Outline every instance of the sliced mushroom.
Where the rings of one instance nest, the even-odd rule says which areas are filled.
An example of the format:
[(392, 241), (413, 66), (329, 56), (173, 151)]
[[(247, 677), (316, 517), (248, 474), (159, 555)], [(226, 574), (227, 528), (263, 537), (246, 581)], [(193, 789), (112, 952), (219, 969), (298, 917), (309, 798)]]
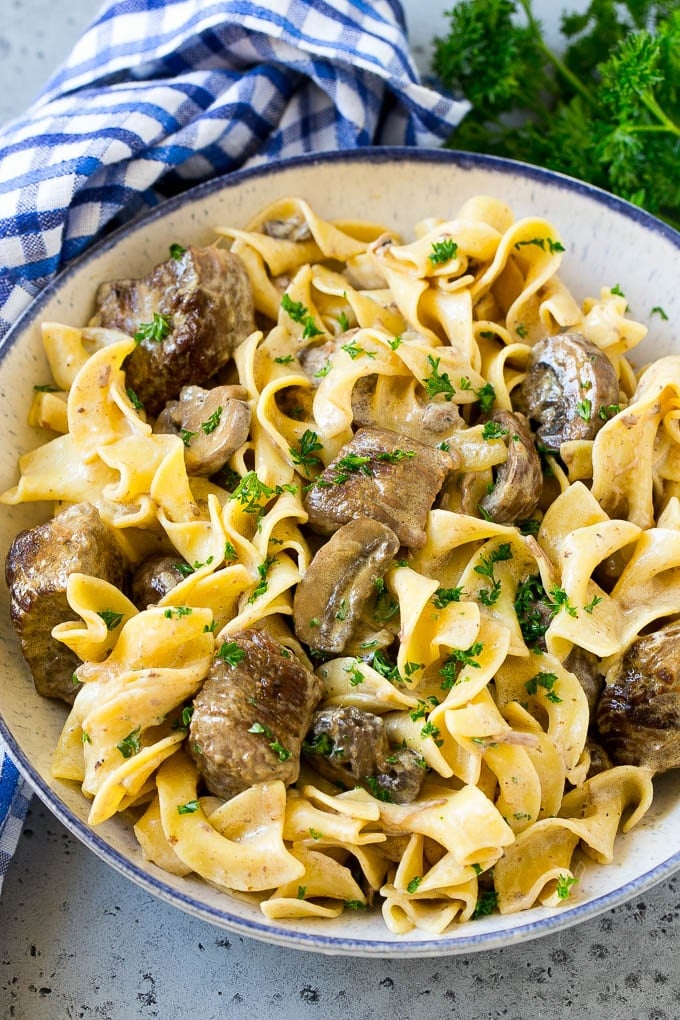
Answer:
[(577, 677), (586, 696), (591, 717), (595, 712), (604, 687), (604, 677), (600, 665), (601, 660), (592, 652), (575, 645), (568, 654), (563, 663), (564, 667)]
[(375, 591), (375, 582), (382, 577), (399, 548), (398, 538), (389, 527), (368, 517), (359, 517), (344, 525), (319, 549), (297, 587), (294, 600), (294, 626), (297, 637), (313, 649), (338, 653), (344, 650), (358, 623), (366, 601)]
[(393, 529), (401, 544), (408, 547), (419, 548), (425, 545), (427, 516), (448, 474), (458, 466), (457, 454), (429, 446), (404, 435), (387, 429), (363, 428), (339, 452), (306, 495), (305, 504), (311, 528), (323, 534), (331, 534), (342, 525), (355, 518), (369, 516)]
[(185, 462), (188, 474), (208, 476), (218, 471), (233, 453), (241, 447), (248, 437), (251, 419), (251, 413), (245, 389), (240, 386), (217, 386), (211, 389), (204, 389), (199, 386), (194, 385), (182, 387), (178, 401), (169, 402), (156, 420), (154, 432), (181, 434), (185, 444)]
[(680, 621), (675, 621), (650, 634), (638, 638), (607, 671), (605, 687), (597, 707), (596, 722), (604, 747), (615, 763), (645, 766), (659, 773), (680, 766)]
[(583, 335), (576, 331), (543, 338), (532, 348), (526, 376), (516, 395), (516, 407), (537, 425), (537, 434), (541, 442), (550, 450), (558, 450), (563, 442), (581, 439), (592, 440), (604, 423), (605, 417), (600, 415), (600, 409), (616, 404), (619, 399), (619, 385), (614, 367), (604, 353)]
[(137, 566), (131, 580), (130, 597), (134, 604), (141, 610), (156, 604), (170, 591), (179, 584), (185, 575), (182, 571), (183, 565), (188, 567), (188, 573), (191, 569), (178, 555), (173, 556), (158, 554), (146, 558)]
[(420, 756), (410, 748), (390, 748), (383, 719), (379, 716), (351, 706), (317, 711), (314, 716), (312, 726), (302, 747), (310, 762), (321, 774), (344, 787), (361, 783), (380, 799), (401, 803), (411, 803), (418, 797), (425, 778), (426, 769)]
[(493, 489), (479, 502), (482, 509), (495, 523), (508, 524), (529, 518), (537, 506), (542, 492), (543, 480), (541, 465), (526, 418), (520, 414), (499, 410), (492, 414), (490, 421), (496, 424), (499, 437), (503, 439), (507, 448), (507, 459), (495, 469)]

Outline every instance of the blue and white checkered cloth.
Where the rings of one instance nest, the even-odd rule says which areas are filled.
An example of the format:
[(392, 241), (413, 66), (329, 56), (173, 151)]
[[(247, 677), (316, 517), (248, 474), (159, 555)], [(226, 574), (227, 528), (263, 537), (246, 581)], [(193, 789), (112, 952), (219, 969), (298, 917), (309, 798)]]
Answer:
[[(409, 51), (400, 0), (270, 0), (263, 4), (239, 0), (109, 0), (29, 111), (0, 130), (0, 340), (23, 310), (54, 275), (104, 233), (193, 184), (242, 167), (293, 155), (380, 144), (440, 145), (469, 108), (422, 85)], [(0, 880), (13, 853), (30, 792), (0, 745)]]

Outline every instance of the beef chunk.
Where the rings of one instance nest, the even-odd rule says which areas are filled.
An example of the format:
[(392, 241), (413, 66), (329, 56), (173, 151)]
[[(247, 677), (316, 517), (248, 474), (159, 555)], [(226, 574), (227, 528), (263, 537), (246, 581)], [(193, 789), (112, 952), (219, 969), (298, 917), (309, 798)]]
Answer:
[(44, 524), (18, 534), (10, 548), (6, 562), (6, 581), (10, 591), (11, 618), (20, 640), (22, 651), (31, 670), (36, 688), (41, 695), (58, 698), (71, 704), (78, 689), (71, 678), (81, 661), (71, 650), (50, 635), (53, 627), (74, 617), (65, 595), (70, 573), (83, 573), (103, 579), (120, 588), (124, 582), (126, 564), (123, 555), (95, 507), (87, 502), (69, 507)]
[(299, 771), (301, 743), (322, 693), (321, 680), (304, 667), (294, 655), (263, 630), (248, 629), (232, 635), (219, 649), (203, 686), (194, 701), (194, 710), (190, 726), (189, 749), (209, 790), (216, 795), (227, 799), (256, 783), (279, 780), (289, 785), (296, 781)]
[(148, 414), (155, 417), (169, 400), (177, 399), (183, 386), (193, 383), (204, 384), (228, 361), (233, 351), (255, 328), (252, 290), (246, 270), (239, 257), (223, 249), (212, 247), (205, 249), (189, 247), (179, 259), (172, 258), (155, 267), (147, 277), (139, 280), (120, 280), (103, 284), (98, 290), (93, 325), (118, 329), (132, 336), (138, 333), (142, 324), (152, 323), (155, 315), (163, 316), (167, 325), (160, 328), (161, 337), (143, 339), (125, 361), (126, 382), (142, 402)]
[(606, 677), (606, 684), (597, 708), (596, 723), (605, 749), (616, 764), (631, 764), (649, 767), (658, 773), (680, 766), (680, 621), (668, 624), (655, 632), (638, 638), (610, 668)]
[(400, 543), (406, 547), (421, 548), (426, 542), (425, 527), (428, 513), (449, 472), (457, 466), (456, 456), (385, 428), (361, 428), (324, 471), (304, 499), (311, 528), (323, 534), (331, 534), (344, 524), (358, 517), (370, 517), (385, 524), (395, 532)]

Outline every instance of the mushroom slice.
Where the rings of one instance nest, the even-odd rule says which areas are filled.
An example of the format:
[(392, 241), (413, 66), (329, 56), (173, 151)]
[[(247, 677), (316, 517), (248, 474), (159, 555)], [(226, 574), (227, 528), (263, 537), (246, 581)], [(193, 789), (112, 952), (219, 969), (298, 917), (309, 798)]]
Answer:
[(140, 611), (151, 605), (158, 604), (165, 595), (180, 583), (186, 575), (181, 568), (186, 567), (188, 573), (192, 569), (177, 555), (155, 554), (141, 561), (135, 570), (130, 583), (130, 598)]
[(680, 621), (674, 621), (653, 633), (638, 637), (607, 671), (605, 687), (597, 707), (596, 722), (605, 749), (616, 764), (630, 764), (648, 767), (659, 773), (680, 766)]
[(503, 439), (507, 447), (507, 458), (496, 468), (493, 489), (479, 502), (482, 509), (495, 523), (508, 524), (529, 518), (538, 504), (542, 492), (543, 478), (540, 462), (526, 418), (520, 414), (499, 410), (492, 414), (490, 421), (495, 424), (498, 437)]
[(241, 447), (248, 437), (251, 419), (251, 412), (246, 392), (241, 386), (217, 386), (209, 390), (194, 385), (182, 387), (179, 401), (169, 402), (156, 420), (154, 431), (180, 434), (185, 444), (185, 462), (188, 474), (208, 476), (218, 471), (233, 453)]
[(339, 653), (344, 650), (358, 623), (366, 601), (375, 590), (375, 582), (382, 577), (399, 548), (397, 536), (389, 527), (368, 517), (358, 517), (344, 525), (319, 549), (297, 587), (294, 600), (294, 625), (297, 638), (312, 648), (327, 652)]
[(320, 710), (314, 714), (311, 728), (303, 745), (303, 751), (312, 765), (321, 775), (344, 786), (350, 786), (357, 782), (364, 784), (373, 795), (381, 799), (403, 804), (413, 802), (420, 792), (427, 772), (419, 755), (410, 748), (390, 748), (383, 719), (379, 716), (351, 706), (338, 708)]
[(619, 399), (619, 385), (614, 367), (604, 353), (583, 335), (576, 331), (547, 337), (539, 341), (532, 349), (525, 378), (517, 392), (516, 407), (537, 425), (537, 434), (542, 443), (551, 450), (558, 450), (563, 442), (581, 439), (592, 440), (605, 422), (599, 413), (600, 409), (617, 403)]

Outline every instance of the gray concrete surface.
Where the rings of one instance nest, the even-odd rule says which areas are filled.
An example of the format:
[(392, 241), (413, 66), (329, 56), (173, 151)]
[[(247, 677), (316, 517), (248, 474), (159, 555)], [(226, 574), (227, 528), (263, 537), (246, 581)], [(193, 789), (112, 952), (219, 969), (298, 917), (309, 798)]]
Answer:
[[(680, 897), (678, 879), (670, 879), (644, 895), (577, 928), (508, 948), (461, 957), (404, 961), (331, 958), (277, 948), (232, 935), (165, 905), (122, 878), (78, 842), (35, 800), (0, 897), (0, 1019), (5, 1020), (133, 1020), (137, 1018), (263, 1018), (267, 1020), (367, 1020), (372, 1017), (393, 1020), (450, 1017), (472, 1020), (540, 1020), (565, 1017), (616, 1020), (674, 1020), (680, 1016)], [(1, 0), (0, 11), (0, 123), (24, 109), (97, 9), (95, 0)], [(406, 0), (412, 44), (419, 61), (426, 61), (430, 37), (443, 26), (442, 12), (452, 5), (446, 0)], [(555, 17), (563, 4), (547, 0), (539, 5), (545, 17)]]

